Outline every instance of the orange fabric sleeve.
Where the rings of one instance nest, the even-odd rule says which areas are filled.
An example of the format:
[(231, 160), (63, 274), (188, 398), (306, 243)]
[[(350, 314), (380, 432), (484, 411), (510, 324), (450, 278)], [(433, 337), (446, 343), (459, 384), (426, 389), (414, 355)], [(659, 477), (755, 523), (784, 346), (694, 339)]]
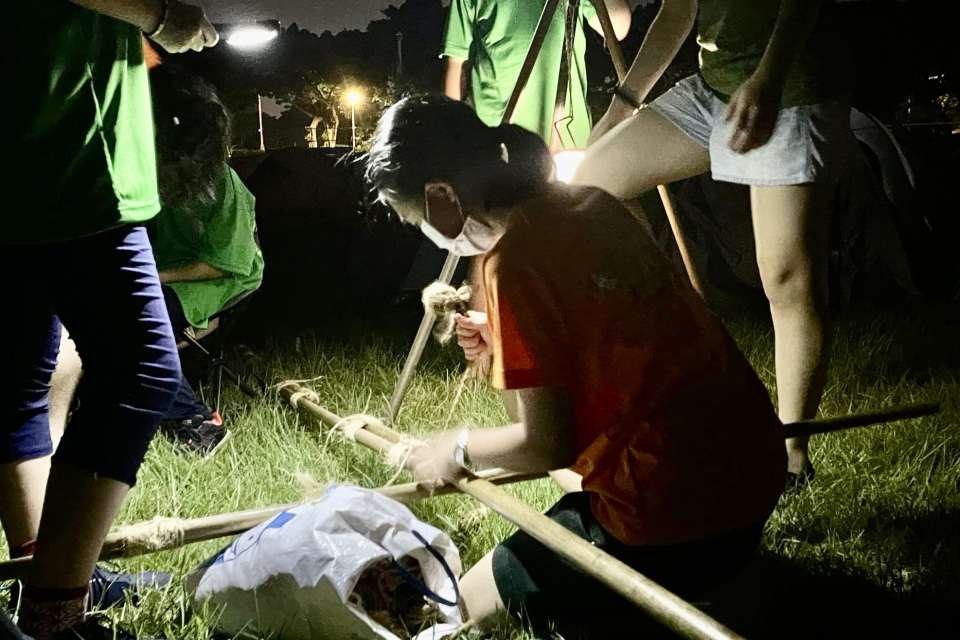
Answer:
[(566, 387), (570, 379), (572, 354), (565, 330), (560, 306), (549, 282), (530, 268), (502, 270), (494, 263), (487, 276), (488, 316), (494, 343), (493, 347), (492, 385), (498, 389), (519, 389), (541, 387)]

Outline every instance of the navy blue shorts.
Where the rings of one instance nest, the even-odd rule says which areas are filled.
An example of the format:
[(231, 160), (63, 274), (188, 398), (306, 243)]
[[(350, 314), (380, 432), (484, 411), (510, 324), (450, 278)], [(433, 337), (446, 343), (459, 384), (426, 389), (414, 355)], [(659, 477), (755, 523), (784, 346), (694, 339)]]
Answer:
[[(492, 565), (498, 593), (512, 615), (527, 622), (539, 634), (552, 628), (563, 634), (576, 634), (572, 629), (588, 628), (598, 620), (629, 618), (632, 631), (657, 632), (658, 626), (631, 603), (576, 567), (524, 532), (519, 531), (495, 547)], [(765, 522), (759, 522), (732, 533), (700, 541), (666, 546), (633, 546), (622, 543), (606, 530), (593, 516), (588, 492), (578, 492), (563, 497), (545, 514), (564, 527), (682, 598), (694, 598), (727, 581), (743, 568), (759, 546)]]
[(155, 432), (180, 380), (179, 360), (149, 240), (143, 227), (126, 226), (80, 239), (46, 245), (1, 247), (0, 268), (6, 279), (5, 310), (0, 316), (0, 357), (5, 379), (0, 388), (0, 465), (48, 456), (52, 451), (48, 415), (48, 392), (58, 353), (61, 320), (74, 340), (85, 370), (77, 393), (83, 398), (54, 457), (54, 464), (66, 463), (132, 485)]

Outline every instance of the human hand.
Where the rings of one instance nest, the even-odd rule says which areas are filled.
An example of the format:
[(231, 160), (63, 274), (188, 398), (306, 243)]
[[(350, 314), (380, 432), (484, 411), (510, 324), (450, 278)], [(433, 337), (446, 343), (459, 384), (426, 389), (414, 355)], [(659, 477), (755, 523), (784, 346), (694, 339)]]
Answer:
[(734, 123), (733, 130), (728, 144), (731, 149), (737, 153), (743, 154), (766, 144), (772, 136), (779, 114), (782, 91), (781, 84), (758, 72), (753, 74), (750, 78), (734, 91), (729, 101), (725, 121)]
[(466, 316), (459, 314), (455, 315), (457, 339), (458, 345), (463, 349), (466, 359), (471, 362), (476, 361), (485, 362), (492, 354), (492, 335), (489, 327), (487, 314), (474, 311), (468, 311)]
[(619, 124), (633, 115), (636, 109), (618, 97), (614, 97), (608, 109), (604, 115), (595, 125), (592, 130), (588, 139), (588, 146), (594, 143)]
[(457, 444), (457, 432), (448, 432), (436, 436), (423, 445), (413, 450), (410, 455), (409, 466), (417, 483), (431, 494), (438, 488), (454, 480), (463, 473), (463, 469), (456, 463), (455, 452)]
[(206, 17), (202, 8), (197, 6), (183, 3), (178, 0), (168, 0), (166, 15), (159, 32), (150, 38), (170, 53), (181, 53), (191, 50), (200, 53), (204, 48), (215, 46), (219, 40), (219, 34)]

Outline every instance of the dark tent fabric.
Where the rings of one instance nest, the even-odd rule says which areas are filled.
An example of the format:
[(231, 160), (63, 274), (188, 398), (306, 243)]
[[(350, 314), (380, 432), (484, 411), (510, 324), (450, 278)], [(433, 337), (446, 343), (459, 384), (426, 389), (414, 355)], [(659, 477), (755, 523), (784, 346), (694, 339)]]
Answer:
[[(931, 269), (932, 234), (917, 191), (914, 170), (901, 147), (885, 127), (869, 115), (853, 109), (850, 124), (861, 146), (861, 153), (846, 179), (837, 189), (831, 226), (831, 281), (833, 299), (843, 305), (851, 300), (857, 283), (867, 276), (875, 282), (893, 284), (908, 297), (931, 294), (929, 275)], [(695, 267), (702, 280), (708, 300), (720, 300), (729, 296), (730, 289), (761, 289), (752, 230), (748, 187), (715, 181), (706, 175), (676, 183), (670, 188)], [(679, 255), (669, 227), (663, 227), (659, 236), (662, 246), (679, 264)]]
[(292, 148), (235, 158), (232, 164), (256, 198), (258, 234), (265, 261), (264, 282), (246, 315), (245, 325), (309, 328), (328, 320), (339, 320), (352, 314), (372, 312), (393, 303), (423, 238), (417, 230), (403, 225), (382, 206), (370, 210), (363, 206), (366, 194), (357, 165), (349, 162), (342, 149), (303, 149)]

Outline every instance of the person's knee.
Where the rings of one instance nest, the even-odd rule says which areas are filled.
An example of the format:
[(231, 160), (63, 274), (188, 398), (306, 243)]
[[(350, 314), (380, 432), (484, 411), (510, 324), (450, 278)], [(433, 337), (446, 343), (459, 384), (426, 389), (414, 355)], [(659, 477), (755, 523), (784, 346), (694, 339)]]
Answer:
[(820, 308), (825, 301), (822, 283), (816, 271), (802, 260), (786, 260), (778, 256), (766, 259), (762, 256), (757, 259), (764, 291), (770, 305), (775, 309), (786, 309), (800, 307), (811, 307)]

